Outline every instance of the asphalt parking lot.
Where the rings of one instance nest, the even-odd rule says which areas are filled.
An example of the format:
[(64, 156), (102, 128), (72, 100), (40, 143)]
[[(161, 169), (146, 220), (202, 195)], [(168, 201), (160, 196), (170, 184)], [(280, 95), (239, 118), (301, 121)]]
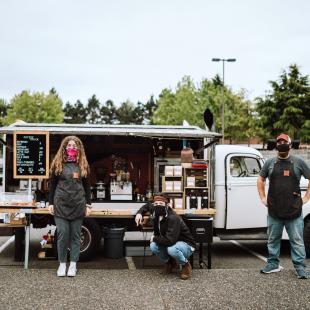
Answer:
[(217, 308), (228, 309), (309, 309), (310, 305), (308, 295), (310, 287), (310, 280), (300, 280), (296, 277), (290, 258), (290, 248), (288, 242), (283, 242), (281, 250), (281, 266), (285, 267), (281, 273), (262, 275), (258, 270), (264, 266), (267, 253), (265, 241), (221, 241), (215, 238), (212, 248), (212, 269), (199, 269), (197, 253), (194, 258), (194, 270), (192, 278), (187, 281), (180, 280), (177, 273), (166, 276), (160, 275), (161, 263), (155, 256), (147, 256), (143, 264), (143, 257), (133, 257), (117, 259), (110, 259), (103, 257), (102, 251), (90, 262), (81, 262), (78, 266), (78, 275), (74, 278), (56, 278), (57, 260), (37, 260), (37, 254), (40, 249), (40, 237), (44, 231), (38, 230), (31, 238), (29, 270), (23, 270), (23, 262), (14, 262), (14, 240), (8, 241), (10, 237), (0, 237), (0, 297), (1, 302), (0, 309), (132, 309), (213, 309)]

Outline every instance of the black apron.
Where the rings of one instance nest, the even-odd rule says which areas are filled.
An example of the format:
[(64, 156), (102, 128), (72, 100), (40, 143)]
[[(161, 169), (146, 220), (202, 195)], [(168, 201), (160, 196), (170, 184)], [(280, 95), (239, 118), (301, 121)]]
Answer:
[(273, 170), (270, 176), (270, 181), (267, 200), (268, 207), (268, 211), (269, 215), (275, 218), (284, 219), (294, 219), (300, 216), (302, 211), (302, 204), (301, 193), (299, 185), (299, 181), (294, 172), (293, 165), (293, 161), (289, 160), (279, 160), (279, 159), (275, 162)]
[(82, 180), (80, 169), (78, 163), (71, 163), (69, 162), (64, 164), (62, 173), (59, 177), (59, 180), (56, 187), (54, 199), (54, 212), (55, 216), (71, 220), (77, 219), (85, 216), (86, 203), (85, 192), (83, 185)]

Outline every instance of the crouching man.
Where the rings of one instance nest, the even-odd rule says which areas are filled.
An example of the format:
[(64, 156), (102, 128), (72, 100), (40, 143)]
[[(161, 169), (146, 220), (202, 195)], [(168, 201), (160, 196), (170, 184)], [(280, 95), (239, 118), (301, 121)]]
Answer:
[(195, 241), (188, 228), (180, 216), (179, 216), (172, 210), (168, 204), (168, 200), (162, 195), (158, 195), (154, 197), (153, 203), (149, 203), (141, 207), (137, 213), (135, 219), (137, 226), (142, 224), (143, 220), (143, 215), (147, 212), (149, 212), (153, 218), (153, 225), (154, 233), (150, 241), (150, 250), (156, 255), (165, 263), (164, 272), (165, 274), (171, 273), (173, 268), (181, 265), (182, 267), (180, 277), (184, 280), (188, 279), (192, 273), (192, 268), (188, 260), (195, 250)]

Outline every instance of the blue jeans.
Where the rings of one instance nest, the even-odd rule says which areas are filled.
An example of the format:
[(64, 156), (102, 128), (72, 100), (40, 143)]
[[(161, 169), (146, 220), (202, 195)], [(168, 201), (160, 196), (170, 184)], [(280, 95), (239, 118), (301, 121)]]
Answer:
[(268, 258), (267, 263), (275, 266), (279, 266), (279, 261), (281, 242), (282, 235), (283, 231), (283, 227), (285, 227), (288, 234), (291, 248), (291, 258), (294, 265), (295, 269), (300, 269), (305, 267), (304, 261), (306, 257), (305, 248), (303, 238), (304, 223), (303, 219), (303, 215), (295, 219), (289, 220), (285, 220), (274, 218), (268, 215), (267, 219), (268, 227), (268, 243), (267, 245), (269, 254)]
[(188, 258), (191, 256), (194, 251), (194, 248), (188, 244), (182, 241), (178, 241), (173, 245), (169, 247), (157, 245), (154, 241), (150, 244), (150, 248), (152, 252), (153, 253), (161, 259), (164, 263), (168, 262), (168, 261), (170, 257), (174, 258), (177, 262), (179, 264), (184, 265), (188, 262)]

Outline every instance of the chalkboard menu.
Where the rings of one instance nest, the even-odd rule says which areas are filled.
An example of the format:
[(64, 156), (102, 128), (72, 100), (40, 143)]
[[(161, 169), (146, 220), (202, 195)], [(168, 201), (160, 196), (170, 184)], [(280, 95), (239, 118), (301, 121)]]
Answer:
[(49, 178), (49, 132), (42, 132), (36, 131), (34, 132), (14, 132), (14, 178), (29, 179), (35, 178)]

